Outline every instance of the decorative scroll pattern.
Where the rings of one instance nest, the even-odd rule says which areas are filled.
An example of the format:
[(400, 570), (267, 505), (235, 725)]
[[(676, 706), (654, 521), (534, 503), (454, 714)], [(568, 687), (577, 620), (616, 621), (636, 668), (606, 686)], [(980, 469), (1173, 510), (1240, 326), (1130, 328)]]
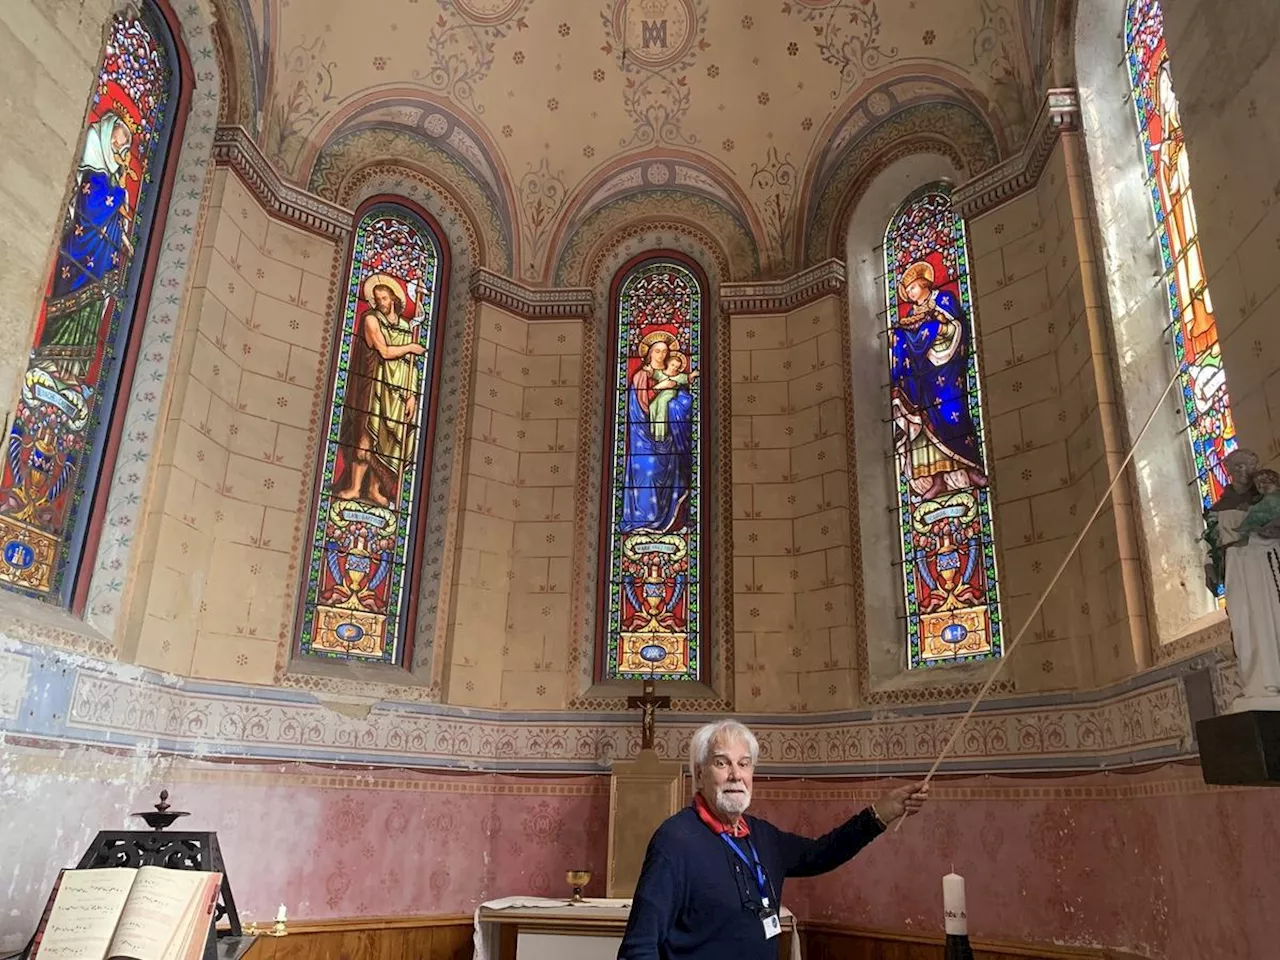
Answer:
[(133, 325), (138, 291), (168, 149), (178, 82), (166, 28), (148, 5), (140, 17), (117, 16), (112, 22), (101, 71), (94, 92), (52, 270), (37, 322), (33, 346), (7, 445), (0, 489), (0, 583), (30, 595), (63, 605), (69, 605), (89, 527), (117, 393), (121, 364)]
[(1171, 320), (1170, 334), (1175, 361), (1181, 373), (1181, 395), (1202, 506), (1206, 509), (1221, 496), (1230, 480), (1221, 461), (1237, 446), (1217, 328), (1200, 247), (1188, 158), (1178, 103), (1172, 83), (1159, 0), (1135, 0), (1128, 7), (1125, 26), (1126, 55), (1165, 279)]
[(963, 220), (953, 210), (949, 186), (938, 183), (910, 196), (891, 221), (884, 239), (892, 418), (910, 668), (999, 656), (1002, 647), (995, 550), (967, 262), (968, 252)]
[(428, 224), (404, 208), (380, 203), (363, 216), (357, 226), (323, 450), (299, 631), (301, 652), (330, 658), (393, 663), (405, 662), (407, 616), (413, 588), (426, 457), (426, 428), (430, 414), (441, 249)]
[[(612, 760), (636, 757), (640, 747), (639, 724), (624, 715), (505, 714), (496, 711), (376, 709), (363, 718), (342, 715), (320, 703), (260, 690), (199, 692), (150, 681), (118, 678), (68, 664), (63, 718), (56, 721), (59, 736), (121, 744), (143, 743), (179, 753), (198, 751), (201, 756), (284, 758), (320, 763), (356, 763), (420, 769), (456, 766), (474, 771), (607, 772)], [(943, 770), (1015, 771), (1117, 767), (1194, 754), (1195, 748), (1181, 674), (1143, 675), (1138, 686), (1123, 685), (1072, 697), (1029, 699), (979, 710), (953, 748)], [(961, 708), (910, 708), (883, 714), (866, 711), (811, 719), (803, 725), (773, 717), (744, 717), (760, 740), (760, 760), (774, 775), (867, 775), (926, 770), (948, 738)], [(689, 739), (699, 723), (673, 714), (656, 728), (656, 749), (661, 757), (687, 757)]]
[(700, 282), (690, 270), (674, 261), (650, 261), (631, 270), (619, 287), (612, 365), (612, 444), (607, 481), (607, 617), (603, 617), (605, 678), (636, 678), (651, 675), (671, 679), (698, 680), (700, 664), (702, 511), (701, 506), (701, 324), (704, 298)]

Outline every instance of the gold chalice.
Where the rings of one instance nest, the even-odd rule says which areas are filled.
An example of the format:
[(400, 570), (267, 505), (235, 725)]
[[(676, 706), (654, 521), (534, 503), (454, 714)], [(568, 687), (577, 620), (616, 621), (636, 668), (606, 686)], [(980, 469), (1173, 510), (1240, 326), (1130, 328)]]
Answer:
[(584, 887), (591, 881), (592, 875), (590, 870), (571, 869), (566, 872), (566, 880), (573, 890), (570, 904), (580, 904), (584, 902), (582, 894)]

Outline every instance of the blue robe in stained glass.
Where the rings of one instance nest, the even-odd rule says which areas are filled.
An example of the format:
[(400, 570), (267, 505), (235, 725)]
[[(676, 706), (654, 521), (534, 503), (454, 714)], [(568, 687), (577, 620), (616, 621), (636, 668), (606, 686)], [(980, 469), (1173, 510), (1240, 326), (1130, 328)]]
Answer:
[(623, 507), (618, 529), (624, 533), (640, 531), (663, 533), (678, 529), (683, 525), (692, 469), (692, 396), (686, 389), (679, 390), (668, 406), (668, 433), (665, 441), (655, 439), (646, 401), (652, 382), (648, 371), (642, 368), (636, 375), (629, 393)]
[(71, 221), (59, 247), (51, 295), (57, 298), (78, 292), (101, 281), (121, 264), (123, 258), (121, 250), (126, 220), (122, 213), (126, 209), (127, 191), (106, 171), (84, 170), (80, 174)]
[(927, 432), (940, 450), (957, 463), (982, 471), (982, 460), (977, 441), (977, 432), (969, 410), (967, 371), (969, 348), (963, 312), (955, 295), (946, 290), (932, 292), (929, 303), (923, 308), (917, 307), (915, 316), (925, 315), (917, 322), (912, 315), (899, 320), (892, 331), (891, 381), (898, 394), (911, 411), (919, 415)]

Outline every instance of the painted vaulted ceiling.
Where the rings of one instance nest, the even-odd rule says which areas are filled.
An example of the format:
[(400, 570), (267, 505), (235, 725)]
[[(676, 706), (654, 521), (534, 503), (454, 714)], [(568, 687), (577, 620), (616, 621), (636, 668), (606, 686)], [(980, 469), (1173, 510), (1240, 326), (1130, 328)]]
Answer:
[(974, 174), (1019, 147), (1035, 111), (1039, 81), (1033, 59), (1044, 23), (1037, 0), (218, 0), (220, 53), (229, 82), (223, 121), (245, 125), (283, 176), (339, 202), (357, 203), (374, 167), (400, 166), (448, 184), (490, 237), (501, 267), (531, 284), (563, 280), (566, 256), (620, 219), (664, 216), (691, 219), (737, 244), (745, 273), (778, 274), (823, 255), (823, 231), (832, 229), (840, 200), (869, 169), (917, 143), (949, 154), (960, 176)]

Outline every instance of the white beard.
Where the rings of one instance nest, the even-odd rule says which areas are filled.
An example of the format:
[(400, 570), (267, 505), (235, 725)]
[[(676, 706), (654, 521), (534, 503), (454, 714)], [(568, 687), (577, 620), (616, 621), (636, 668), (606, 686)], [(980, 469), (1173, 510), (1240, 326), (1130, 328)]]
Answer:
[(734, 816), (741, 816), (748, 808), (751, 801), (751, 793), (749, 789), (739, 787), (737, 792), (728, 792), (725, 787), (716, 789), (716, 797), (717, 805), (721, 811)]

